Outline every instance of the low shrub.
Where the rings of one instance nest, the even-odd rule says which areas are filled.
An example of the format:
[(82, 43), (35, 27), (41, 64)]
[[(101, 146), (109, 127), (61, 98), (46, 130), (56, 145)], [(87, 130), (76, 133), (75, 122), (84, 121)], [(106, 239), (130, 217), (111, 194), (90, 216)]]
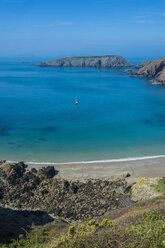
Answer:
[(74, 227), (74, 233), (70, 234), (70, 230), (73, 227), (69, 227), (68, 234), (62, 237), (54, 248), (98, 248), (130, 248), (165, 248), (165, 216), (160, 214), (156, 212), (149, 212), (143, 215), (144, 217), (139, 225), (132, 225), (126, 228), (122, 228), (114, 222), (107, 219), (104, 219), (101, 224), (100, 224), (93, 220), (87, 224), (79, 227)]
[(165, 193), (165, 177), (164, 177), (158, 181), (158, 183), (155, 188), (156, 188), (157, 191), (161, 193)]

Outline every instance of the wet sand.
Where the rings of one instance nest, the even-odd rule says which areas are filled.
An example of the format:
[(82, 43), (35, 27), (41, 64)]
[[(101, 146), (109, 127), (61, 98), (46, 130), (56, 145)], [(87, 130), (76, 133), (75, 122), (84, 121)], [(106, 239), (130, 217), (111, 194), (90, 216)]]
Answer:
[[(57, 177), (60, 177), (68, 179), (82, 179), (95, 178), (116, 177), (121, 176), (130, 173), (132, 179), (138, 179), (142, 177), (161, 177), (165, 176), (165, 157), (161, 158), (143, 159), (128, 161), (104, 162), (82, 163), (75, 163), (71, 164), (65, 163), (54, 164), (55, 169), (59, 172)], [(44, 166), (48, 166), (48, 164), (31, 164), (27, 166), (30, 168), (34, 167), (37, 169), (41, 168)]]

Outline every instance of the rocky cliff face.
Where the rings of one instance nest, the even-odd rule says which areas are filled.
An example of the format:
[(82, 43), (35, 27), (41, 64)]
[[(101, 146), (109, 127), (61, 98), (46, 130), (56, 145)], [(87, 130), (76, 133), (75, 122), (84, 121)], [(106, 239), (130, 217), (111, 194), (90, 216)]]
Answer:
[(151, 61), (145, 65), (136, 72), (131, 74), (131, 76), (138, 77), (146, 77), (152, 79), (154, 79), (156, 81), (164, 84), (165, 82), (165, 58), (161, 58), (156, 60)]
[(70, 181), (55, 177), (55, 170), (53, 166), (46, 167), (39, 170), (33, 169), (29, 170), (25, 169), (25, 164), (21, 162), (14, 164), (6, 164), (0, 167), (0, 207), (8, 207), (13, 209), (26, 210), (37, 210), (44, 211), (44, 213), (52, 214), (56, 216), (68, 219), (76, 220), (93, 218), (95, 216), (100, 216), (109, 211), (118, 208), (127, 206), (132, 204), (130, 186), (129, 188), (125, 178), (119, 178), (115, 180), (103, 180), (99, 179), (93, 180), (87, 180), (86, 182), (74, 181)]
[(125, 68), (133, 66), (131, 63), (124, 58), (120, 56), (94, 56), (90, 57), (79, 57), (67, 58), (59, 59), (42, 63), (37, 66), (41, 67), (83, 67), (102, 68)]

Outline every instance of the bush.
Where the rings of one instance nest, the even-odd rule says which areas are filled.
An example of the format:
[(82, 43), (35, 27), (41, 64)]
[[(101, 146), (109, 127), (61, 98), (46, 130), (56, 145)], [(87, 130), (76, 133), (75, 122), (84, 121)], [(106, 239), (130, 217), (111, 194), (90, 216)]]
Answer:
[(165, 193), (165, 177), (163, 177), (163, 178), (159, 180), (157, 186), (156, 185), (156, 190), (161, 193)]
[[(118, 247), (127, 248), (165, 248), (165, 217), (156, 212), (147, 212), (144, 216), (140, 224), (136, 225), (132, 225), (126, 228), (119, 227), (116, 223), (111, 221), (107, 219), (104, 219), (101, 224), (97, 223), (93, 220), (86, 225), (81, 226), (74, 229), (74, 234), (69, 236), (65, 235), (59, 240), (58, 244), (53, 247), (60, 248), (92, 248), (97, 247), (102, 248), (106, 247), (107, 248), (120, 248)], [(68, 232), (70, 233), (71, 226)]]

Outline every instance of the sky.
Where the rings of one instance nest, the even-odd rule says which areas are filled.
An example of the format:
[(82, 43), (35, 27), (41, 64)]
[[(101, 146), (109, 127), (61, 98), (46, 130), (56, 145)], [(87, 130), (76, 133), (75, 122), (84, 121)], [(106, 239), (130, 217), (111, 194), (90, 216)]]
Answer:
[(59, 57), (89, 55), (119, 55), (129, 57), (161, 57), (165, 56), (165, 0), (71, 0), (0, 0), (0, 57), (7, 56), (27, 56), (50, 57), (58, 58)]

